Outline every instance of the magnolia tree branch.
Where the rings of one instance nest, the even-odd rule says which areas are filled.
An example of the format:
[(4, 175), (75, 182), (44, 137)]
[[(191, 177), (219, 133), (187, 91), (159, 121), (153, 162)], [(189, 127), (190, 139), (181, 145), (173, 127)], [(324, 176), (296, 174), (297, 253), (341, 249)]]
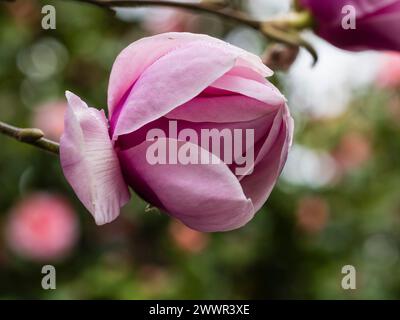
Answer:
[(211, 1), (204, 1), (199, 3), (181, 2), (162, 0), (155, 1), (151, 0), (74, 0), (72, 1), (87, 3), (111, 10), (115, 8), (127, 7), (154, 6), (171, 7), (213, 14), (225, 20), (245, 25), (258, 31), (266, 37), (271, 40), (293, 46), (304, 47), (312, 56), (314, 61), (313, 64), (317, 62), (318, 56), (316, 51), (311, 44), (301, 37), (299, 31), (313, 26), (313, 20), (311, 14), (307, 11), (292, 12), (286, 15), (282, 16), (266, 21), (258, 21), (250, 18), (244, 13), (227, 8), (222, 8), (216, 5)]
[(55, 154), (59, 154), (59, 144), (51, 140), (44, 138), (44, 133), (40, 129), (34, 128), (19, 128), (0, 121), (0, 133), (6, 135), (15, 139), (21, 142), (26, 143)]

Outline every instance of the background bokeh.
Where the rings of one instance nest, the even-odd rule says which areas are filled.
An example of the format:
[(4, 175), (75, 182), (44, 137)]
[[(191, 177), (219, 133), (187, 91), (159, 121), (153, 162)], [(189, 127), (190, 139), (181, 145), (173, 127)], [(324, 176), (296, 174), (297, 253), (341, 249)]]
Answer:
[[(303, 50), (288, 72), (277, 72), (272, 80), (286, 93), (296, 124), (295, 141), (282, 177), (265, 206), (247, 226), (230, 233), (202, 234), (191, 230), (163, 214), (146, 209), (146, 203), (135, 196), (116, 221), (99, 228), (77, 199), (63, 177), (57, 157), (0, 135), (0, 298), (83, 299), (100, 298), (123, 299), (204, 299), (271, 298), (312, 299), (398, 299), (400, 295), (400, 56), (392, 53), (351, 53), (339, 50), (312, 35), (306, 35), (320, 53), (320, 61), (314, 69), (310, 67), (310, 58)], [(224, 22), (214, 16), (154, 8), (119, 10), (116, 17), (99, 7), (62, 0), (34, 1), (18, 0), (14, 3), (0, 4), (0, 120), (20, 126), (36, 126), (43, 129), (50, 138), (58, 139), (63, 129), (64, 91), (68, 89), (85, 98), (94, 107), (105, 108), (108, 77), (115, 56), (128, 44), (146, 35), (169, 31), (188, 31), (211, 34), (260, 55), (270, 43), (253, 30)], [(231, 4), (261, 20), (288, 9), (289, 1), (237, 0)], [(41, 269), (44, 264), (53, 264), (57, 271), (57, 290), (43, 290), (41, 286)], [(341, 289), (342, 267), (349, 264), (357, 269), (357, 290)], [(54, 5), (57, 13), (55, 30), (43, 30), (41, 9), (44, 4)]]

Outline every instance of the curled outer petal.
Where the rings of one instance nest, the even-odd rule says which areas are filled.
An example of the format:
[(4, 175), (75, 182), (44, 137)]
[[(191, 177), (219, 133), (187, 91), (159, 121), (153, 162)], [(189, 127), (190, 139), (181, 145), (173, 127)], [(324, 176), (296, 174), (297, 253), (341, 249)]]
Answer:
[(107, 122), (103, 111), (91, 108), (77, 96), (70, 92), (65, 92), (69, 104), (65, 118), (65, 129), (60, 142), (60, 156), (62, 169), (66, 178), (81, 201), (94, 217), (97, 224), (101, 225), (112, 221), (119, 215), (120, 208), (129, 201), (130, 195), (126, 184), (122, 176), (119, 163), (109, 136)]

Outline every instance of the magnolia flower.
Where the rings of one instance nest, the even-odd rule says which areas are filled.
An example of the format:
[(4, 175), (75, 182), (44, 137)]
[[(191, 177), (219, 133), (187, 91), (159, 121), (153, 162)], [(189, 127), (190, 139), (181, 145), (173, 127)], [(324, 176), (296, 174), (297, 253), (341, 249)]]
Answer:
[(13, 251), (19, 255), (33, 260), (42, 261), (51, 261), (60, 259), (70, 252), (77, 240), (78, 230), (78, 223), (75, 213), (67, 201), (61, 197), (45, 193), (37, 193), (29, 196), (18, 203), (12, 210), (6, 226), (6, 237), (8, 245)]
[(312, 0), (300, 0), (300, 3), (311, 11), (316, 21), (316, 32), (324, 39), (336, 46), (348, 50), (366, 50), (370, 49), (377, 50), (400, 50), (400, 0)]
[[(206, 232), (231, 230), (245, 225), (262, 206), (269, 196), (285, 163), (292, 138), (293, 124), (284, 97), (265, 77), (272, 75), (272, 71), (263, 64), (259, 57), (217, 39), (204, 35), (185, 33), (167, 33), (143, 39), (133, 43), (121, 52), (114, 64), (111, 72), (108, 91), (108, 121), (103, 112), (90, 107), (78, 97), (70, 92), (66, 94), (69, 105), (65, 119), (65, 130), (60, 142), (60, 156), (64, 174), (79, 198), (100, 225), (112, 221), (119, 215), (120, 207), (129, 201), (128, 185), (152, 205), (161, 209), (193, 229)], [(198, 139), (206, 131), (209, 135), (209, 148)], [(228, 148), (229, 137), (233, 139), (233, 148)]]

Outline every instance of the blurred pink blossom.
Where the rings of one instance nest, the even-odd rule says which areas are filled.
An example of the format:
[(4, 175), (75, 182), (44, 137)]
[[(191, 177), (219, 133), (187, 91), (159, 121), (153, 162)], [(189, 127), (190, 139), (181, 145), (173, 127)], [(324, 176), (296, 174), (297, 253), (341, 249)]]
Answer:
[(76, 242), (78, 234), (78, 222), (76, 218), (75, 213), (67, 201), (62, 197), (44, 193), (35, 193), (21, 200), (11, 211), (5, 230), (7, 243), (11, 250), (19, 255), (26, 258), (38, 261), (50, 261), (58, 260), (66, 256), (70, 251)]
[(35, 26), (39, 23), (41, 18), (39, 4), (34, 1), (17, 1), (11, 2), (3, 7), (8, 10), (11, 16), (14, 20), (17, 25), (25, 27), (31, 27)]
[(153, 34), (163, 33), (168, 32), (179, 32), (190, 31), (194, 29), (196, 24), (196, 16), (192, 13), (180, 10), (165, 8), (149, 8), (142, 23), (142, 27), (149, 32)]
[[(183, 9), (164, 6), (147, 7), (145, 6), (140, 8), (117, 8), (116, 11), (119, 18), (126, 21), (139, 21), (143, 29), (152, 34), (155, 34), (169, 32), (174, 32), (193, 31), (197, 24), (198, 20), (198, 16), (187, 10)], [(197, 4), (201, 2), (200, 0), (176, 0), (173, 2), (185, 2), (189, 4)]]
[(326, 200), (319, 196), (307, 196), (299, 199), (297, 206), (296, 213), (298, 227), (303, 231), (310, 234), (317, 234), (322, 231), (326, 226), (328, 222), (329, 218), (329, 206)]
[(32, 122), (33, 126), (39, 128), (44, 132), (46, 137), (53, 139), (58, 141), (64, 130), (64, 114), (68, 104), (64, 101), (54, 101), (38, 106), (34, 112)]
[(173, 241), (176, 245), (178, 247), (184, 251), (191, 253), (197, 253), (202, 251), (207, 246), (208, 242), (208, 235), (194, 230), (187, 227), (182, 223), (176, 220), (173, 220), (170, 225), (169, 230), (170, 235)]
[(333, 156), (336, 160), (337, 164), (342, 171), (344, 173), (360, 167), (366, 163), (370, 159), (372, 155), (372, 147), (369, 138), (363, 134), (355, 131), (346, 133), (340, 140), (339, 144), (333, 152)]
[(382, 66), (378, 75), (377, 81), (379, 86), (383, 88), (400, 88), (400, 53), (388, 53), (384, 55)]

